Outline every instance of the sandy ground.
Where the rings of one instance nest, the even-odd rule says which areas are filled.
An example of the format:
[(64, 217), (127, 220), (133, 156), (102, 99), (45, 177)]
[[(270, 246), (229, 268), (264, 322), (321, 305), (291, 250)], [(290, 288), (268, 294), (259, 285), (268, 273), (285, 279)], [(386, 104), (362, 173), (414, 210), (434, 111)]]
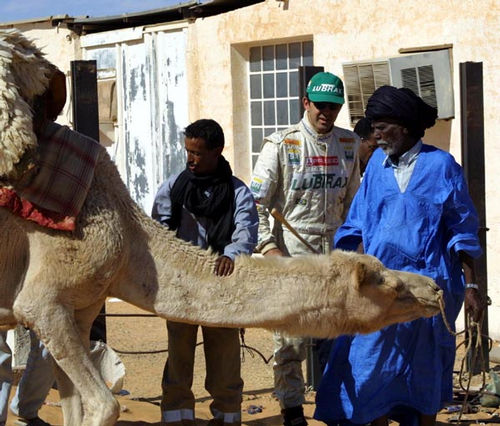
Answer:
[[(151, 354), (134, 354), (120, 353), (126, 372), (122, 394), (117, 396), (121, 406), (121, 414), (117, 425), (160, 425), (161, 378), (167, 354), (166, 350), (168, 346), (164, 319), (146, 317), (107, 317), (108, 344), (118, 352), (159, 351)], [(271, 332), (250, 328), (246, 333), (246, 344), (258, 350), (266, 360), (256, 353), (244, 351), (244, 360), (242, 364), (242, 375), (245, 383), (242, 410), (243, 425), (281, 425), (281, 419), (279, 405), (272, 394), (273, 386), (272, 360), (266, 363), (272, 356), (273, 348)], [(196, 417), (198, 426), (204, 426), (210, 418), (209, 405), (211, 400), (204, 388), (204, 360), (203, 349), (200, 345), (197, 350), (193, 390), (196, 398)], [(39, 413), (41, 418), (53, 425), (62, 425), (62, 414), (58, 402), (58, 393), (53, 389)], [(461, 418), (468, 423), (500, 423), (500, 410), (491, 409), (475, 414), (466, 414)], [(107, 313), (145, 313), (124, 302), (107, 302)], [(311, 391), (306, 394), (307, 401), (304, 408), (309, 424), (313, 426), (323, 424), (312, 419), (315, 393)], [(454, 424), (457, 414), (443, 410), (438, 416), (439, 424)], [(249, 408), (253, 406), (260, 407), (262, 411), (255, 414), (249, 414)], [(9, 415), (7, 426), (15, 425), (16, 416)], [(200, 334), (197, 342), (203, 341)], [(479, 382), (479, 378), (475, 378), (475, 383)]]

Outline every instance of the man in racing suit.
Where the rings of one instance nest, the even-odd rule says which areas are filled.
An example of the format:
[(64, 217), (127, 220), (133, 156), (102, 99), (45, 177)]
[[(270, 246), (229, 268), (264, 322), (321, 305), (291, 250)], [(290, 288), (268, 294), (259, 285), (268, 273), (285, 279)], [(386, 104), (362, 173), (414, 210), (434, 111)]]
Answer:
[[(271, 231), (268, 212), (274, 207), (278, 209), (289, 223), (320, 253), (328, 253), (331, 248), (335, 231), (342, 223), (348, 211), (351, 202), (359, 186), (360, 177), (358, 155), (359, 137), (351, 131), (333, 126), (344, 101), (343, 81), (331, 73), (319, 72), (312, 77), (307, 87), (307, 94), (302, 101), (306, 111), (302, 120), (297, 124), (285, 130), (276, 132), (265, 138), (252, 175), (251, 189), (257, 204), (260, 223), (257, 250), (264, 255), (281, 255), (290, 256), (310, 254), (309, 249), (290, 232), (276, 221)], [(303, 414), (304, 392), (304, 382), (301, 363), (305, 358), (305, 338), (288, 337), (275, 333), (275, 361), (274, 366), (275, 394), (279, 398), (285, 426), (301, 426), (307, 424)]]

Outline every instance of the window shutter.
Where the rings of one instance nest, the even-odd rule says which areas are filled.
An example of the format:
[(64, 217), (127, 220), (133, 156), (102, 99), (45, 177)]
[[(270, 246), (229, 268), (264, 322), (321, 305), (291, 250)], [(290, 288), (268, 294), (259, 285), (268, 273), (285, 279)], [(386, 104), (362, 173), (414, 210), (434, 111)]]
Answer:
[(390, 84), (389, 66), (387, 61), (380, 61), (376, 62), (367, 62), (352, 64), (345, 64), (343, 67), (344, 79), (351, 124), (354, 126), (357, 121), (364, 116), (367, 101), (376, 89), (381, 86)]
[(438, 109), (438, 118), (443, 119), (454, 118), (454, 102), (450, 58), (448, 49), (419, 54), (407, 55), (393, 58), (389, 58), (389, 62), (392, 84), (397, 87), (405, 87), (410, 89), (422, 98), (428, 104)]
[(367, 102), (369, 98), (378, 87), (389, 84), (398, 87), (405, 87), (411, 89), (430, 105), (438, 108), (438, 119), (454, 118), (454, 103), (451, 71), (450, 54), (448, 48), (419, 54), (407, 55), (378, 60), (343, 64), (344, 79), (351, 124), (354, 126), (357, 121), (363, 117)]

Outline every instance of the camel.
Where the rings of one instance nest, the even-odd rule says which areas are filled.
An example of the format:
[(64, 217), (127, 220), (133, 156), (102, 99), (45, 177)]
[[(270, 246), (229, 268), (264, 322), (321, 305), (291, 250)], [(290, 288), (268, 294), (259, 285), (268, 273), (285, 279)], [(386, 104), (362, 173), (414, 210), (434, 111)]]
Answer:
[[(17, 216), (6, 208), (0, 208), (0, 233), (2, 237), (0, 260), (2, 279), (0, 286), (0, 327), (7, 328), (20, 324), (34, 330), (53, 356), (65, 425), (112, 425), (118, 417), (119, 406), (89, 358), (89, 336), (91, 325), (107, 297), (116, 297), (169, 320), (221, 327), (261, 327), (296, 335), (319, 337), (333, 337), (340, 334), (367, 333), (391, 324), (434, 315), (439, 312), (440, 289), (431, 279), (419, 275), (386, 269), (375, 257), (336, 250), (329, 255), (315, 255), (292, 258), (242, 257), (236, 260), (234, 273), (226, 278), (213, 275), (215, 255), (177, 239), (174, 233), (148, 217), (133, 201), (106, 151), (101, 149), (89, 191), (72, 232), (50, 229)], [(25, 158), (36, 158), (37, 140), (33, 125), (34, 99), (58, 86), (50, 82), (55, 70), (32, 42), (14, 30), (0, 31), (0, 151), (0, 177), (2, 184), (18, 189), (32, 161)], [(57, 99), (62, 97), (54, 95), (44, 99)]]

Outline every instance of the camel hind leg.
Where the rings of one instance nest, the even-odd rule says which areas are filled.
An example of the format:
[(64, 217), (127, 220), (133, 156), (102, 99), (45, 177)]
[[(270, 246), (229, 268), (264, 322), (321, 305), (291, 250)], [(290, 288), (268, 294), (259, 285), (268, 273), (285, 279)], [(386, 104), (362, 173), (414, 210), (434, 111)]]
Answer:
[[(89, 331), (92, 320), (100, 309), (102, 301), (85, 310), (72, 314), (63, 305), (51, 303), (49, 307), (46, 303), (35, 316), (31, 310), (28, 321), (52, 355), (57, 365), (56, 374), (62, 405), (65, 425), (104, 426), (115, 424), (119, 414), (119, 405), (102, 379), (99, 372), (93, 364), (89, 355)], [(16, 300), (16, 312), (22, 316), (22, 309)]]

